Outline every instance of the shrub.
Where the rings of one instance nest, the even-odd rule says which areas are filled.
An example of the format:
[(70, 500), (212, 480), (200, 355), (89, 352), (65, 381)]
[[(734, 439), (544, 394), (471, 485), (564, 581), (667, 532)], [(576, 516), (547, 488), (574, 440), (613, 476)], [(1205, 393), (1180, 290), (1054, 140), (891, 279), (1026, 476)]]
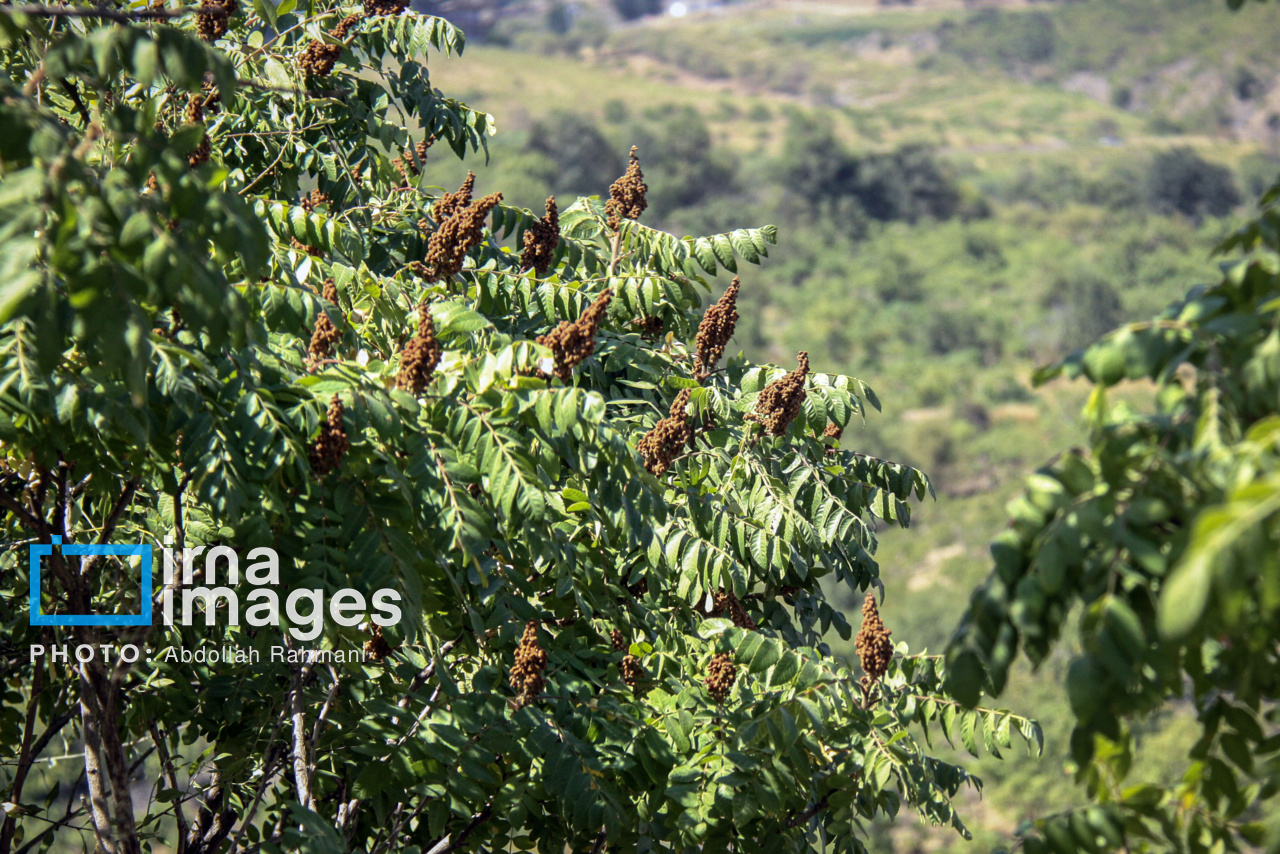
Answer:
[(565, 194), (590, 195), (600, 193), (621, 171), (624, 164), (616, 149), (589, 117), (576, 113), (556, 113), (535, 121), (531, 129), (528, 144), (529, 149), (548, 158), (557, 167), (553, 182), (558, 192)]
[(663, 11), (663, 0), (612, 0), (612, 4), (624, 20), (634, 20), (641, 17), (659, 14)]
[(1241, 203), (1241, 199), (1231, 171), (1223, 166), (1206, 161), (1189, 148), (1182, 147), (1159, 153), (1152, 161), (1147, 178), (1147, 188), (1150, 205), (1161, 212), (1178, 213), (1197, 218), (1205, 216), (1224, 216)]
[(916, 221), (922, 218), (948, 219), (960, 213), (962, 197), (958, 184), (948, 169), (937, 161), (928, 147), (908, 144), (890, 152), (855, 155), (847, 151), (837, 137), (831, 123), (795, 114), (788, 124), (779, 174), (792, 195), (810, 204), (814, 213), (830, 213), (832, 209), (846, 209), (851, 205), (862, 215), (878, 221)]

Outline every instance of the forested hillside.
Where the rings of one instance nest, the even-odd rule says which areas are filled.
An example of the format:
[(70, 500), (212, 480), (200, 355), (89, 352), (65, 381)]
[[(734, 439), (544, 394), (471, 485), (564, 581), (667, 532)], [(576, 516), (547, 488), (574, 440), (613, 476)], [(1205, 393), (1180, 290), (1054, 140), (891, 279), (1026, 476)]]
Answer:
[[(680, 234), (732, 229), (746, 208), (781, 226), (782, 245), (761, 268), (744, 271), (736, 345), (752, 357), (782, 362), (800, 348), (867, 382), (895, 405), (844, 435), (844, 447), (917, 464), (935, 478), (938, 503), (919, 508), (910, 537), (886, 533), (884, 613), (895, 638), (916, 649), (942, 647), (964, 608), (968, 590), (988, 571), (988, 544), (1025, 472), (1084, 437), (1079, 413), (1086, 390), (1065, 380), (1037, 389), (1029, 384), (1032, 369), (1085, 344), (1124, 320), (1143, 319), (1217, 271), (1209, 250), (1249, 212), (1258, 195), (1280, 172), (1280, 6), (1251, 4), (1245, 13), (1228, 13), (1214, 0), (957, 4), (749, 3), (623, 21), (614, 6), (565, 4), (510, 6), (469, 54), (472, 62), (440, 67), (435, 84), (487, 105), (501, 120), (479, 188), (500, 188), (517, 204), (536, 209), (544, 195), (598, 194), (638, 144), (657, 221)], [(978, 841), (972, 846), (907, 822), (884, 831), (884, 845), (903, 850), (989, 850), (1022, 820), (1072, 803), (1063, 666), (1051, 658), (1032, 679), (1014, 680), (1004, 702), (1023, 712), (1034, 711), (1047, 727), (1043, 758), (979, 763), (987, 783), (981, 804), (972, 804)], [(1171, 768), (1190, 733), (1189, 712), (1162, 715), (1138, 735), (1171, 756), (1169, 768), (1144, 762), (1134, 779), (1157, 779)], [(443, 154), (428, 165), (433, 183), (450, 187), (466, 170)], [(1150, 393), (1141, 383), (1119, 391), (1143, 401)]]

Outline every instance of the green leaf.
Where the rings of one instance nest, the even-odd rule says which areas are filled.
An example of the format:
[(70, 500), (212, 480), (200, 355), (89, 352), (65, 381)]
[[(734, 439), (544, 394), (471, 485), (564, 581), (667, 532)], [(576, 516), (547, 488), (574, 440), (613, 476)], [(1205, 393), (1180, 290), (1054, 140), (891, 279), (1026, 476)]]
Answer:
[(490, 321), (482, 315), (457, 302), (443, 301), (431, 305), (432, 318), (438, 333), (451, 335), (477, 331), (492, 327)]

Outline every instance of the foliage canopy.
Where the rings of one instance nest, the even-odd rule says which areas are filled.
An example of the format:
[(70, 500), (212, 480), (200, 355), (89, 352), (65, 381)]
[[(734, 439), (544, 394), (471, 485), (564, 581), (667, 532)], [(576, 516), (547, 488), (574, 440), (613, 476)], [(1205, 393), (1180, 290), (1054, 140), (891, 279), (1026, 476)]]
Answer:
[[(858, 851), (865, 821), (908, 805), (928, 821), (964, 829), (950, 801), (974, 777), (930, 754), (932, 723), (973, 750), (1010, 748), (1015, 732), (1038, 747), (1037, 725), (1003, 711), (963, 710), (942, 690), (943, 662), (899, 647), (862, 681), (822, 643), (823, 632), (853, 633), (818, 585), (825, 575), (862, 592), (877, 582), (876, 520), (904, 525), (931, 485), (920, 471), (838, 448), (839, 431), (880, 403), (860, 380), (730, 360), (694, 375), (702, 301), (714, 277), (761, 262), (776, 239), (772, 226), (680, 239), (628, 218), (644, 206), (639, 173), (606, 204), (591, 196), (540, 217), (487, 196), (427, 186), (425, 160), (446, 146), (460, 156), (484, 151), (494, 120), (432, 88), (427, 64), (463, 50), (463, 35), (447, 22), (370, 0), (365, 9), (235, 0), (221, 6), (112, 12), (75, 7), (0, 14), (0, 270), (0, 437), (8, 463), (0, 478), (6, 540), (0, 615), (8, 640), (2, 672), (25, 686), (0, 709), (0, 738), (16, 747), (0, 851), (45, 850), (82, 827), (110, 854), (162, 843), (184, 851), (451, 851), (477, 847), (800, 851), (819, 836), (840, 851)], [(403, 619), (348, 625), (329, 620), (311, 647), (371, 653), (367, 662), (273, 662), (271, 645), (299, 646), (284, 620), (260, 627), (228, 620), (228, 600), (205, 602), (192, 626), (41, 628), (28, 623), (26, 544), (79, 541), (276, 550), (282, 590), (398, 590)], [(125, 568), (53, 552), (40, 606), (58, 614), (138, 604)], [(54, 790), (34, 804), (33, 762), (58, 739), (83, 751), (87, 806)], [(28, 657), (28, 645), (131, 643), (153, 650), (145, 660)], [(223, 667), (169, 660), (167, 650), (202, 648), (258, 649), (258, 665)], [(137, 813), (129, 795), (135, 773), (147, 775), (152, 795)]]
[[(1010, 526), (991, 544), (994, 571), (975, 596), (948, 653), (948, 687), (967, 704), (977, 703), (982, 689), (999, 696), (1019, 651), (1037, 666), (1047, 658), (1077, 608), (1080, 645), (1067, 672), (1067, 692), (1075, 722), (1070, 747), (1078, 777), (1097, 804), (1039, 819), (1022, 840), (1025, 851), (1223, 851), (1261, 844), (1264, 826), (1256, 821), (1280, 788), (1280, 734), (1276, 702), (1280, 692), (1280, 252), (1279, 184), (1262, 197), (1260, 215), (1218, 246), (1219, 254), (1240, 253), (1222, 264), (1222, 280), (1194, 288), (1154, 319), (1125, 325), (1036, 375), (1040, 383), (1059, 376), (1083, 377), (1094, 386), (1085, 411), (1091, 430), (1089, 447), (1064, 452), (1028, 479), (1024, 494), (1009, 505)], [(1200, 730), (1180, 781), (1168, 785), (1124, 783), (1134, 758), (1137, 722), (1171, 703), (1192, 702)], [(1155, 383), (1151, 411), (1108, 402), (1108, 390), (1127, 380)]]

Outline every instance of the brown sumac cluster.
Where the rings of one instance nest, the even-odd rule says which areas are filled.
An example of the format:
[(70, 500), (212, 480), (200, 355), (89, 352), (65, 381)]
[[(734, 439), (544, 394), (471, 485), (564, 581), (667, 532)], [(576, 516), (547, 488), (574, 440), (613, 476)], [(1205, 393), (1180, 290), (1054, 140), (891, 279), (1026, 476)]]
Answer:
[(317, 247), (310, 246), (302, 242), (295, 237), (291, 237), (290, 242), (290, 246), (296, 251), (318, 257), (322, 255), (321, 250)]
[(798, 353), (798, 364), (797, 368), (767, 385), (757, 399), (752, 417), (761, 422), (770, 434), (776, 436), (783, 435), (800, 411), (806, 396), (805, 382), (809, 369), (809, 360), (807, 352), (802, 351)]
[(546, 200), (545, 215), (537, 221), (523, 234), (523, 250), (521, 256), (521, 268), (532, 269), (539, 278), (545, 275), (551, 266), (560, 236), (558, 213), (554, 195)]
[(654, 340), (661, 336), (665, 329), (665, 321), (661, 316), (655, 315), (646, 315), (632, 322), (632, 327), (636, 331), (644, 338), (650, 340)]
[(537, 698), (545, 684), (543, 673), (547, 664), (547, 652), (540, 647), (538, 640), (539, 622), (530, 620), (526, 625), (520, 642), (515, 650), (515, 662), (509, 673), (509, 682), (513, 690), (517, 692), (519, 705), (524, 705)]
[(682, 389), (677, 395), (670, 407), (668, 416), (658, 421), (652, 429), (642, 437), (637, 446), (646, 468), (650, 473), (661, 476), (669, 469), (671, 464), (693, 439), (693, 432), (688, 424), (686, 410), (690, 397), (690, 389)]
[(738, 597), (730, 590), (722, 590), (713, 594), (713, 606), (711, 616), (722, 616), (727, 614), (735, 626), (753, 631), (757, 630), (757, 625), (746, 611)]
[(638, 148), (634, 145), (630, 151), (629, 163), (625, 173), (614, 182), (609, 189), (610, 197), (605, 206), (608, 228), (615, 232), (619, 229), (622, 218), (638, 220), (647, 207), (646, 195), (648, 188), (644, 181), (637, 154)]
[(461, 271), (466, 254), (483, 239), (484, 220), (492, 209), (502, 200), (502, 193), (494, 193), (471, 202), (471, 190), (475, 177), (470, 173), (457, 194), (446, 194), (434, 205), (433, 216), (439, 224), (428, 241), (425, 263), (412, 265), (414, 270), (431, 282), (449, 278)]
[(318, 189), (314, 189), (300, 201), (300, 206), (309, 212), (313, 212), (318, 208), (324, 206), (331, 205), (332, 201), (330, 197), (325, 193)]
[(423, 393), (428, 386), (441, 357), (442, 349), (436, 338), (435, 327), (427, 304), (424, 300), (418, 307), (418, 326), (416, 334), (408, 343), (402, 352), (396, 383), (398, 388), (417, 395)]
[(457, 192), (446, 192), (433, 204), (431, 214), (433, 219), (438, 223), (442, 223), (463, 208), (470, 204), (474, 188), (475, 178), (475, 173), (470, 170)]
[(367, 16), (394, 16), (403, 13), (409, 6), (409, 0), (364, 0), (363, 6)]
[(612, 289), (606, 288), (582, 313), (576, 321), (563, 321), (553, 330), (537, 339), (537, 343), (552, 349), (555, 375), (565, 384), (571, 381), (573, 369), (592, 355), (595, 349), (595, 340), (600, 324), (604, 317), (613, 294)]
[(643, 597), (648, 593), (649, 585), (647, 578), (642, 578), (634, 584), (630, 585), (626, 585), (626, 589), (629, 595), (632, 599), (638, 599)]
[(828, 423), (825, 428), (823, 434), (823, 438), (835, 440), (833, 444), (826, 449), (825, 453), (829, 455), (834, 455), (837, 451), (839, 447), (839, 443), (843, 432), (842, 428), (834, 423)]
[[(306, 74), (323, 77), (330, 75), (345, 46), (340, 43), (327, 43), (313, 38), (298, 56), (297, 64), (299, 69)], [(353, 27), (361, 20), (361, 16), (353, 14), (346, 17), (328, 33), (338, 42), (344, 41)]]
[[(333, 345), (341, 339), (341, 332), (332, 321), (326, 311), (322, 310), (318, 313), (309, 347), (309, 361), (314, 365), (328, 358), (331, 354)], [(322, 291), (323, 298), (336, 307), (338, 304), (338, 293), (336, 284), (334, 279), (330, 277), (324, 281)]]
[(238, 0), (221, 0), (221, 2), (203, 2), (196, 15), (198, 35), (204, 40), (210, 42), (222, 37), (229, 31), (229, 19), (239, 11)]
[(320, 77), (328, 76), (332, 71), (344, 48), (342, 44), (335, 44), (313, 39), (307, 45), (299, 54), (297, 58), (297, 67), (303, 74)]
[(627, 647), (624, 634), (620, 629), (615, 629), (610, 632), (610, 639), (612, 647), (616, 651), (624, 651)]
[(644, 677), (644, 669), (637, 657), (628, 653), (624, 657), (620, 665), (620, 671), (625, 684), (634, 689)]
[(321, 292), (321, 296), (335, 306), (339, 306), (339, 294), (336, 282), (332, 277), (327, 277), (322, 284)]
[[(420, 174), (421, 164), (425, 163), (428, 151), (436, 141), (437, 137), (433, 134), (417, 143), (412, 151), (406, 150), (398, 157), (392, 161), (392, 165), (399, 173), (403, 179), (407, 181), (409, 177)], [(468, 182), (474, 183), (474, 175), (469, 172)], [(470, 201), (470, 193), (468, 188), (467, 201)], [(441, 220), (438, 215), (437, 220)]]
[(707, 668), (705, 683), (712, 700), (718, 705), (723, 705), (727, 700), (736, 680), (736, 667), (733, 663), (728, 653), (719, 653), (711, 658)]
[(334, 470), (339, 466), (349, 447), (348, 437), (343, 424), (344, 407), (338, 395), (334, 394), (330, 402), (325, 423), (321, 427), (320, 433), (310, 449), (309, 460), (313, 472), (318, 476), (323, 476)]
[(724, 354), (725, 348), (733, 335), (739, 315), (736, 309), (736, 302), (740, 288), (740, 278), (735, 276), (721, 298), (706, 310), (698, 328), (695, 341), (696, 351), (694, 373), (699, 382), (706, 379)]
[(887, 671), (894, 651), (890, 639), (891, 633), (885, 626), (879, 614), (874, 592), (867, 590), (862, 609), (862, 625), (855, 639), (855, 648), (866, 676), (863, 681), (864, 689), (869, 682), (881, 678)]
[(391, 655), (394, 650), (384, 637), (381, 626), (375, 623), (371, 629), (371, 637), (363, 643), (363, 651), (367, 657), (379, 662)]
[[(191, 94), (184, 115), (184, 124), (191, 126), (199, 126), (204, 132), (204, 96), (199, 94)], [(211, 143), (207, 131), (202, 133), (201, 141), (187, 156), (187, 161), (190, 168), (195, 169), (207, 162), (210, 158), (211, 152)]]
[(195, 169), (208, 162), (211, 156), (211, 144), (207, 132), (202, 138), (200, 143), (187, 156), (188, 164), (190, 168)]

